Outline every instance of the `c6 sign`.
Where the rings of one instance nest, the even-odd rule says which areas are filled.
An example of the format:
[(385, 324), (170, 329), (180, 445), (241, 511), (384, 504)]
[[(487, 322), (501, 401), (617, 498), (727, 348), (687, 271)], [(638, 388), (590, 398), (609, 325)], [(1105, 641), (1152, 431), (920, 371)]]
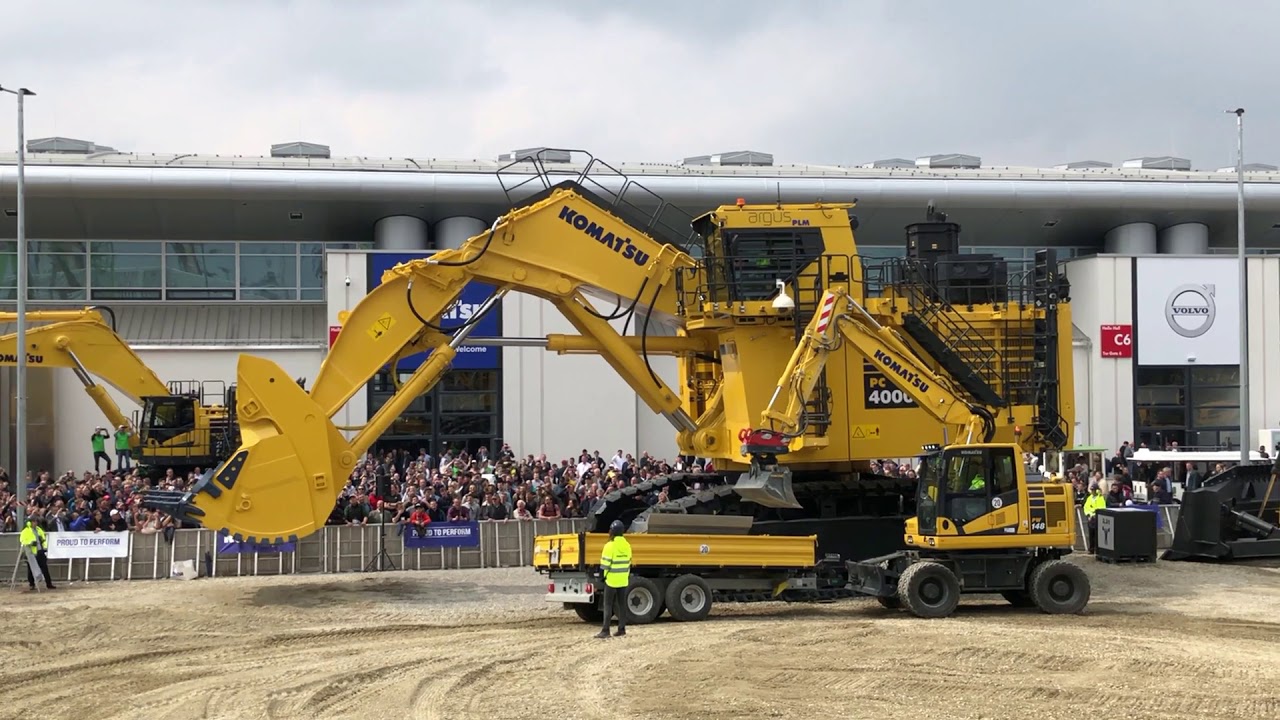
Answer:
[(1132, 325), (1102, 325), (1100, 336), (1101, 358), (1131, 358), (1133, 354), (1133, 348)]

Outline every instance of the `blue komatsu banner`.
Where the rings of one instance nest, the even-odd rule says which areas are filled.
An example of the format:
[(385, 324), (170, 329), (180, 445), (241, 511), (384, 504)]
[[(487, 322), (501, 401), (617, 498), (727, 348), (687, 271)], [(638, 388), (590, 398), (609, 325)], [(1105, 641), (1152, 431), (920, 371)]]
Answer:
[(411, 526), (406, 526), (404, 533), (404, 546), (409, 549), (455, 547), (478, 547), (480, 543), (479, 521), (449, 522), (431, 523), (425, 526), (422, 537), (417, 536), (417, 530)]
[[(472, 318), (475, 313), (496, 291), (495, 286), (473, 282), (464, 288), (457, 302), (443, 313), (439, 324), (446, 329), (456, 327)], [(485, 370), (500, 368), (501, 348), (493, 346), (474, 346), (462, 345), (451, 366), (455, 369)], [(414, 253), (394, 252), (368, 252), (368, 292), (380, 286), (383, 273), (398, 264), (432, 255), (433, 250)], [(476, 323), (470, 337), (502, 337), (501, 315), (501, 303)], [(430, 353), (420, 353), (400, 360), (398, 370), (411, 371), (418, 368)]]
[(217, 553), (222, 554), (282, 553), (287, 552), (294, 552), (296, 548), (296, 542), (286, 542), (278, 544), (237, 542), (229, 535), (218, 533)]

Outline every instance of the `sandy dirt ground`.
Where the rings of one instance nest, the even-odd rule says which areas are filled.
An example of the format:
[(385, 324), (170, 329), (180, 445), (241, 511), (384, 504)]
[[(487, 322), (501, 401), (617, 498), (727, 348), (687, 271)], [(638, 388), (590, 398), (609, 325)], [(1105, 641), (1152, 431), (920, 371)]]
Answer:
[(590, 638), (596, 630), (542, 597), (546, 584), (530, 569), (77, 584), (42, 594), (5, 590), (0, 618), (0, 718), (62, 717), (180, 720), (190, 718), (676, 718), (1066, 719), (1106, 718), (1280, 718), (1280, 569), (1171, 563), (1114, 567), (1081, 557), (1094, 581), (1093, 603), (1082, 616), (1049, 616), (974, 597), (949, 620), (923, 621), (860, 599), (821, 605), (723, 605), (701, 624), (661, 621), (605, 641)]

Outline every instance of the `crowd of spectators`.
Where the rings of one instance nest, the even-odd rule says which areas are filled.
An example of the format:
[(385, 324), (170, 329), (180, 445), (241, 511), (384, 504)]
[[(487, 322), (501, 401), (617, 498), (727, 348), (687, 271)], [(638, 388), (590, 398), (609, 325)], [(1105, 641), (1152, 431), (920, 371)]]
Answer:
[[(712, 464), (691, 458), (677, 457), (673, 462), (644, 453), (637, 457), (620, 449), (610, 457), (584, 449), (575, 457), (553, 462), (544, 454), (518, 457), (507, 443), (492, 457), (482, 446), (474, 454), (463, 449), (447, 449), (438, 456), (423, 448), (414, 453), (404, 448), (370, 455), (355, 468), (327, 523), (333, 525), (396, 524), (401, 534), (408, 528), (417, 532), (434, 522), (584, 518), (608, 492), (660, 475), (683, 471), (714, 471)], [(667, 500), (664, 491), (649, 494), (650, 504)]]
[[(171, 538), (175, 525), (174, 519), (169, 515), (141, 507), (142, 492), (150, 485), (137, 469), (86, 471), (78, 475), (72, 470), (54, 478), (47, 470), (28, 474), (28, 485), (26, 513), (48, 532), (65, 531), (136, 531), (144, 533), (162, 533)], [(0, 532), (18, 532), (16, 488), (5, 469), (0, 468)], [(195, 472), (188, 477), (176, 476), (169, 470), (156, 485), (168, 489), (184, 489), (194, 482)]]
[[(419, 531), (434, 521), (567, 519), (585, 517), (609, 491), (670, 472), (714, 472), (711, 463), (683, 456), (670, 461), (642, 452), (638, 458), (619, 449), (610, 458), (584, 448), (576, 457), (552, 461), (544, 454), (518, 457), (506, 443), (492, 456), (483, 446), (473, 453), (462, 449), (446, 449), (437, 456), (425, 448), (413, 452), (403, 449), (368, 454), (355, 468), (327, 523), (333, 525), (395, 524), (401, 534), (407, 528)], [(141, 507), (141, 494), (150, 484), (137, 469), (67, 472), (54, 478), (48, 471), (30, 474), (27, 512), (48, 531), (71, 530), (135, 531), (171, 535), (176, 523), (171, 516)], [(1106, 462), (1069, 467), (1061, 480), (1072, 485), (1081, 505), (1095, 487), (1118, 506), (1134, 500), (1135, 481), (1146, 491), (1137, 497), (1164, 504), (1174, 502), (1174, 467), (1138, 465), (1136, 480), (1128, 464), (1135, 447), (1126, 441)], [(16, 532), (17, 500), (8, 472), (0, 468), (0, 532)], [(885, 460), (872, 462), (871, 472), (915, 480), (917, 469), (910, 463)], [(188, 489), (199, 475), (198, 470), (182, 477), (171, 470), (154, 485), (169, 490)], [(1225, 468), (1177, 468), (1177, 479), (1190, 487)], [(1039, 466), (1040, 458), (1029, 454), (1024, 458), (1029, 470), (1050, 472)], [(665, 491), (654, 491), (646, 498), (650, 504), (666, 501)]]

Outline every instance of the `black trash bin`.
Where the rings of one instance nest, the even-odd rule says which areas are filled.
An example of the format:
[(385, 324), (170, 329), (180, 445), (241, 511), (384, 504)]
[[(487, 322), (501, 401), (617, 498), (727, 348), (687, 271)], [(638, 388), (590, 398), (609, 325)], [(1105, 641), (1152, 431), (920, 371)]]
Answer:
[(1114, 563), (1123, 562), (1145, 563), (1157, 561), (1157, 524), (1156, 511), (1126, 507), (1122, 508), (1104, 508), (1097, 511), (1098, 520), (1096, 558), (1101, 561)]

